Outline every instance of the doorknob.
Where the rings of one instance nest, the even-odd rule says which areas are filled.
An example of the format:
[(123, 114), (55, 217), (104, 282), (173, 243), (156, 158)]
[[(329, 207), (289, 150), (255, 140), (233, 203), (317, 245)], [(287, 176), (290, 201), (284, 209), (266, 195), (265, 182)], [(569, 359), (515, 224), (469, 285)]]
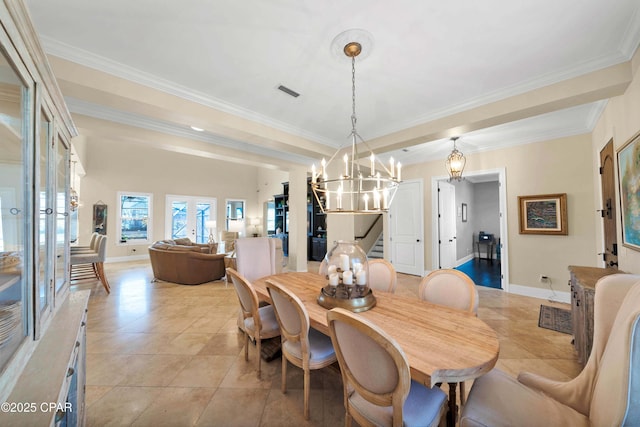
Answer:
[(416, 242), (420, 243), (418, 242), (422, 241), (420, 239), (416, 239)]

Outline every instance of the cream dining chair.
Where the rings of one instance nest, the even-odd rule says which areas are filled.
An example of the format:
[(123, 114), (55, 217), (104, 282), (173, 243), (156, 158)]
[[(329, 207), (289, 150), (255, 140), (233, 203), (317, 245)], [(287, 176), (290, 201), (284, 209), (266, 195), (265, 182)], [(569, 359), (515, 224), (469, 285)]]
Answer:
[(310, 386), (310, 370), (321, 369), (336, 362), (336, 355), (330, 337), (321, 333), (310, 327), (309, 316), (306, 309), (300, 299), (281, 284), (273, 280), (267, 280), (267, 287), (281, 331), (282, 353), (282, 392), (286, 393), (286, 383), (287, 361), (303, 370), (304, 380), (304, 418), (308, 420), (310, 416), (309, 404)]
[(438, 388), (430, 388), (411, 380), (410, 371), (406, 356), (396, 341), (376, 325), (359, 315), (340, 308), (333, 308), (327, 314), (330, 333), (340, 367), (343, 383), (345, 413), (345, 426), (349, 427), (354, 419), (361, 426), (389, 426), (400, 427), (419, 426), (438, 426), (446, 410), (446, 394)]
[(255, 290), (248, 280), (232, 268), (227, 268), (225, 273), (230, 277), (235, 289), (239, 301), (242, 318), (242, 330), (245, 336), (245, 342), (244, 346), (245, 354), (245, 360), (248, 360), (249, 337), (253, 338), (256, 342), (257, 374), (259, 379), (261, 374), (261, 340), (280, 336), (280, 330), (272, 305), (260, 307), (258, 297)]
[(397, 274), (393, 265), (389, 262), (383, 259), (369, 259), (368, 263), (369, 285), (371, 289), (376, 290), (393, 293), (395, 290), (397, 282)]
[(523, 372), (516, 379), (496, 368), (475, 380), (460, 419), (460, 427), (492, 426), (499, 427), (514, 426), (525, 427), (546, 426), (550, 427), (579, 426), (640, 426), (640, 275), (615, 274), (604, 277), (597, 282), (594, 300), (594, 324), (593, 347), (585, 367), (577, 377), (567, 382), (554, 381), (535, 374)]
[(95, 240), (95, 251), (89, 251), (70, 254), (70, 280), (74, 282), (89, 279), (98, 279), (102, 284), (106, 292), (110, 294), (110, 285), (107, 279), (104, 269), (104, 264), (106, 257), (107, 236), (102, 235), (98, 235)]
[[(434, 270), (422, 279), (419, 288), (419, 296), (421, 300), (466, 311), (477, 316), (479, 301), (479, 295), (475, 284), (471, 278), (464, 273), (460, 271), (452, 269), (441, 269), (439, 270)], [(465, 405), (465, 398), (466, 390), (464, 381), (459, 383), (460, 393), (459, 392), (461, 405)], [(449, 387), (455, 387), (455, 384), (449, 384)]]

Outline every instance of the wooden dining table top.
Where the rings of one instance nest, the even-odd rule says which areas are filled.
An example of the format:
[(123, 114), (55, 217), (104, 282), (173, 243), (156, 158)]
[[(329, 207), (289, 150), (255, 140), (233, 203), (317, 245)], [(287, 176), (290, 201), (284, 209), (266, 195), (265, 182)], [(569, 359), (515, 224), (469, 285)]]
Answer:
[[(395, 339), (406, 355), (413, 379), (431, 388), (437, 383), (456, 383), (476, 378), (491, 370), (497, 362), (499, 353), (499, 342), (496, 332), (484, 322), (472, 314), (459, 310), (433, 304), (414, 298), (375, 290), (376, 305), (372, 309), (358, 314), (374, 323)], [(288, 272), (256, 279), (253, 284), (260, 299), (269, 301), (267, 282), (272, 281), (280, 283), (297, 295), (307, 309), (312, 327), (329, 336), (326, 310), (316, 302), (322, 287), (326, 285), (326, 278), (316, 273), (302, 272)]]

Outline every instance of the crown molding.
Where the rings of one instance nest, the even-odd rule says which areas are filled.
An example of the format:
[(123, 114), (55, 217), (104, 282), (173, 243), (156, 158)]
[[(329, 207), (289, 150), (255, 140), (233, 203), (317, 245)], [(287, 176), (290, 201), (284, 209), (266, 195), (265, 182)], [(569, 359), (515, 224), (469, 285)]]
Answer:
[(297, 136), (334, 148), (340, 146), (335, 141), (276, 120), (244, 108), (226, 102), (201, 92), (186, 87), (154, 75), (90, 52), (42, 35), (40, 37), (42, 45), (46, 53), (123, 79), (152, 88), (177, 97), (231, 114)]
[(174, 136), (208, 143), (242, 152), (247, 152), (280, 160), (303, 165), (311, 164), (315, 159), (287, 152), (274, 150), (223, 137), (207, 132), (200, 132), (167, 122), (152, 119), (148, 117), (103, 106), (70, 97), (65, 97), (65, 101), (71, 113), (83, 115), (102, 120), (109, 121)]

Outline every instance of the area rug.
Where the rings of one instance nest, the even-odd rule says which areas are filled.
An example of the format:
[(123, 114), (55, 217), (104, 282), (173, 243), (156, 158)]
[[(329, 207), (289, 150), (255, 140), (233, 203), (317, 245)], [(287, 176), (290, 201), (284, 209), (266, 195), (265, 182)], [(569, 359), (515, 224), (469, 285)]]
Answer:
[(544, 328), (567, 334), (572, 334), (572, 315), (570, 310), (545, 305), (541, 305), (538, 326)]
[(261, 356), (264, 361), (269, 362), (277, 358), (281, 355), (281, 337), (278, 336), (273, 338), (265, 339), (261, 340)]

